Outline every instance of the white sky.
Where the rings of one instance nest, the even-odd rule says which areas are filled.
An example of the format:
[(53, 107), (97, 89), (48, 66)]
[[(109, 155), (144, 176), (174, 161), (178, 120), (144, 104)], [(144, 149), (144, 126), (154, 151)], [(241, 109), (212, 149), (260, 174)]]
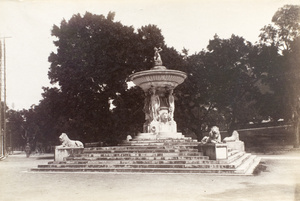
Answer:
[(259, 31), (263, 26), (271, 23), (271, 19), (275, 12), (281, 7), (287, 4), (300, 4), (300, 0), (150, 0), (54, 0), (0, 0), (0, 37), (9, 36), (6, 40), (7, 93), (7, 103), (8, 107), (18, 110), (23, 108), (27, 109), (34, 104), (38, 104), (41, 99), (42, 86), (50, 86), (47, 74), (50, 64), (48, 61), (48, 57), (51, 52), (56, 50), (52, 41), (56, 38), (51, 37), (51, 29), (54, 24), (59, 26), (62, 19), (69, 20), (73, 14), (81, 13), (83, 15), (86, 11), (96, 14), (102, 14), (106, 16), (110, 10), (116, 12), (115, 21), (121, 21), (122, 24), (130, 26), (131, 25), (136, 29), (149, 24), (155, 24), (161, 29), (166, 43), (169, 47), (174, 47), (177, 51), (181, 51), (184, 47), (189, 50), (190, 55), (200, 51), (208, 46), (208, 42), (216, 33), (221, 38), (228, 38), (233, 34), (243, 37), (254, 44), (258, 39)]

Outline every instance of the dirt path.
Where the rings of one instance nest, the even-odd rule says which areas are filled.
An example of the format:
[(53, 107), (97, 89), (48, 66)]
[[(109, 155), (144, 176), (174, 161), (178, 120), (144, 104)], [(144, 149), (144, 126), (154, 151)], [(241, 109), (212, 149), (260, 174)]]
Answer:
[(251, 200), (274, 201), (281, 201), (300, 200), (300, 175), (299, 171), (300, 159), (300, 152), (289, 152), (279, 155), (262, 155), (262, 161), (267, 165), (267, 171), (261, 173), (257, 176), (210, 176), (198, 174), (129, 174), (85, 173), (34, 173), (26, 171), (31, 167), (35, 167), (39, 164), (45, 164), (51, 160), (48, 155), (33, 156), (26, 158), (24, 154), (10, 156), (6, 159), (0, 162), (0, 200), (7, 201), (71, 201), (117, 200), (128, 201), (180, 201), (195, 201), (225, 200), (235, 201)]

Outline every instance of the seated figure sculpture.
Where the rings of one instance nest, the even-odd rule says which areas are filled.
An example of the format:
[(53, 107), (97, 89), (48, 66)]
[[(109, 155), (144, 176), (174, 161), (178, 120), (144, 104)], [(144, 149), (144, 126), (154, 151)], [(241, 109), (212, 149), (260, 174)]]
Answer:
[(211, 132), (210, 130), (209, 135), (204, 137), (201, 141), (202, 144), (213, 143), (213, 144), (222, 143), (221, 140), (221, 135), (218, 127), (217, 126), (213, 126), (211, 129)]
[(83, 148), (84, 146), (82, 142), (74, 140), (70, 140), (66, 133), (62, 133), (59, 137), (60, 142), (63, 143), (58, 147), (62, 147), (77, 148)]

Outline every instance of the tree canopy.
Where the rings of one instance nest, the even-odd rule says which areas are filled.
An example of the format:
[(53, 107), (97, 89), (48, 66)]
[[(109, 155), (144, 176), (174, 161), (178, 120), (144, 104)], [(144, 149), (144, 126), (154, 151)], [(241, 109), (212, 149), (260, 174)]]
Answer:
[(172, 48), (168, 48), (164, 43), (164, 38), (161, 34), (161, 30), (154, 25), (148, 25), (142, 27), (136, 31), (131, 27), (125, 26), (120, 23), (114, 21), (114, 13), (109, 13), (107, 17), (86, 13), (83, 17), (79, 14), (73, 16), (67, 23), (64, 19), (59, 27), (55, 25), (52, 31), (52, 35), (58, 39), (54, 43), (57, 47), (57, 53), (51, 53), (49, 60), (51, 66), (48, 74), (51, 82), (59, 84), (59, 89), (53, 91), (53, 89), (46, 89), (45, 93), (45, 97), (55, 96), (59, 97), (61, 109), (59, 111), (60, 125), (70, 133), (76, 135), (84, 140), (102, 140), (114, 143), (116, 138), (122, 139), (129, 131), (135, 131), (136, 129), (130, 127), (134, 121), (142, 125), (142, 111), (140, 110), (142, 103), (142, 91), (138, 89), (128, 89), (127, 84), (127, 77), (134, 72), (151, 68), (154, 50), (153, 47), (160, 46), (164, 48), (164, 61), (168, 65), (178, 69), (176, 59), (181, 60), (176, 51)]

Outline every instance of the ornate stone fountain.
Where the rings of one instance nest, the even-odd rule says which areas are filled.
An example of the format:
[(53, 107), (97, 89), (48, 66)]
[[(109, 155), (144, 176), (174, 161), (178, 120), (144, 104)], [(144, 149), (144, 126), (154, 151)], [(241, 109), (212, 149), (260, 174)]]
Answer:
[[(223, 139), (225, 143), (221, 143), (221, 137), (218, 127), (213, 127), (209, 135), (200, 142), (189, 137), (184, 137), (181, 133), (177, 132), (177, 127), (174, 118), (175, 103), (174, 102), (173, 90), (184, 81), (187, 76), (184, 72), (166, 69), (162, 64), (159, 53), (161, 49), (156, 47), (154, 59), (155, 63), (154, 67), (150, 70), (143, 71), (132, 74), (130, 78), (135, 84), (143, 89), (145, 93), (144, 111), (146, 120), (143, 127), (143, 133), (138, 134), (133, 140), (130, 135), (120, 146), (104, 147), (77, 148), (63, 147), (60, 154), (55, 153), (55, 161), (51, 161), (46, 165), (40, 165), (36, 168), (30, 170), (35, 171), (85, 172), (118, 172), (122, 173), (126, 172), (151, 173), (196, 173), (230, 175), (247, 175), (252, 174), (256, 166), (259, 164), (260, 158), (244, 152), (244, 144), (240, 141), (237, 133), (228, 138)], [(83, 164), (81, 160), (87, 160), (88, 162)], [(67, 137), (64, 141), (68, 142)], [(59, 150), (56, 146), (56, 152)]]
[(152, 139), (181, 138), (185, 137), (182, 134), (177, 132), (177, 125), (174, 119), (175, 104), (174, 101), (173, 90), (180, 84), (184, 81), (187, 76), (186, 73), (176, 70), (170, 70), (163, 66), (161, 58), (159, 53), (163, 50), (160, 48), (154, 48), (155, 52), (154, 59), (154, 66), (152, 69), (135, 73), (129, 77), (132, 82), (136, 85), (142, 88), (145, 94), (144, 106), (143, 110), (145, 114), (145, 122), (143, 126), (143, 133), (139, 133), (136, 139)]

